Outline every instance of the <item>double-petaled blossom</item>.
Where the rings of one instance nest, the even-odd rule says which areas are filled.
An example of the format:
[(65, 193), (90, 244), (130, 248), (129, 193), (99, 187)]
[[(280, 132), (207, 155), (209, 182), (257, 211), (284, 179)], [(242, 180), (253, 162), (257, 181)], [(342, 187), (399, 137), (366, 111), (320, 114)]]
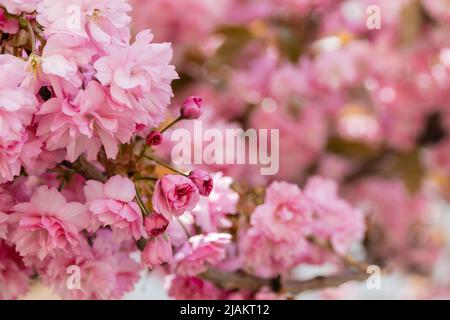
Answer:
[(177, 251), (174, 257), (174, 261), (176, 262), (176, 270), (178, 274), (193, 276), (205, 271), (208, 266), (213, 266), (225, 258), (226, 254), (226, 248), (231, 242), (231, 235), (224, 233), (211, 233), (204, 235), (197, 235), (190, 238), (181, 249)]
[(100, 182), (91, 180), (87, 182), (84, 189), (87, 202), (87, 206), (97, 220), (98, 224), (111, 227), (115, 241), (120, 242), (132, 238), (138, 241), (141, 237), (146, 238), (147, 234), (145, 230), (143, 216), (138, 204), (134, 202), (136, 195), (135, 187), (132, 181), (125, 177), (117, 175), (111, 178), (104, 184)]
[(40, 142), (35, 143), (31, 143), (32, 133), (26, 129), (31, 123), (33, 115), (37, 110), (38, 102), (36, 98), (24, 84), (24, 81), (28, 75), (26, 69), (26, 63), (22, 60), (11, 55), (4, 54), (0, 56), (0, 183), (10, 181), (19, 174), (22, 166), (25, 160), (29, 160), (38, 156), (40, 152)]
[(51, 286), (58, 295), (65, 299), (82, 299), (86, 300), (103, 299), (118, 299), (122, 298), (124, 294), (132, 290), (139, 277), (139, 264), (132, 259), (130, 255), (135, 249), (127, 243), (121, 244), (116, 244), (112, 239), (112, 231), (105, 229), (98, 230), (91, 246), (79, 254), (69, 257), (58, 256), (50, 260), (46, 268), (42, 273), (42, 278), (44, 285)]
[(14, 243), (18, 252), (24, 257), (36, 258), (42, 261), (47, 257), (62, 256), (70, 256), (75, 252), (79, 252), (85, 249), (85, 240), (80, 232), (89, 226), (90, 220), (86, 208), (83, 204), (75, 202), (67, 202), (63, 195), (56, 189), (45, 186), (41, 186), (36, 191), (31, 198), (29, 202), (23, 202), (16, 204), (13, 208), (9, 218), (9, 222), (12, 226), (8, 239)]
[(187, 211), (192, 210), (199, 201), (199, 191), (193, 182), (184, 176), (178, 175), (166, 175), (157, 181), (152, 200), (153, 207), (157, 212), (162, 214), (169, 219), (173, 216), (178, 217)]
[(178, 77), (174, 67), (169, 64), (172, 58), (172, 50), (169, 43), (152, 43), (153, 35), (148, 29), (137, 34), (135, 42), (131, 45), (113, 47), (107, 54), (96, 61), (94, 65), (96, 72), (95, 77), (103, 86), (107, 87), (113, 100), (117, 103), (132, 110), (133, 118), (135, 122), (147, 128), (157, 127), (163, 120), (166, 109), (172, 95), (171, 82)]
[(21, 258), (16, 251), (14, 247), (9, 245), (4, 241), (0, 239), (0, 300), (6, 300), (17, 299), (24, 295), (28, 290), (28, 286), (30, 281), (31, 269), (26, 268)]
[(216, 300), (222, 298), (222, 291), (218, 288), (212, 283), (206, 280), (204, 280), (198, 277), (188, 276), (172, 275), (168, 280), (168, 292), (169, 296), (175, 299), (180, 300)]
[(44, 32), (46, 36), (50, 36), (54, 34), (69, 34), (78, 37), (87, 41), (94, 41), (100, 44), (109, 45), (118, 43), (122, 44), (128, 42), (130, 37), (129, 24), (132, 19), (128, 15), (132, 8), (126, 1), (116, 0), (41, 0), (37, 6), (37, 20), (44, 28)]
[(37, 136), (46, 142), (46, 149), (50, 151), (66, 150), (66, 160), (75, 161), (81, 154), (85, 154), (88, 160), (95, 160), (102, 145), (108, 157), (115, 158), (118, 152), (119, 144), (129, 142), (135, 130), (131, 114), (124, 112), (122, 107), (113, 102), (104, 88), (97, 81), (90, 81), (84, 90), (80, 90), (75, 96), (61, 92), (44, 103), (36, 114), (37, 130)]
[(284, 182), (273, 182), (266, 191), (264, 204), (257, 207), (253, 213), (251, 219), (252, 226), (259, 230), (272, 240), (277, 241), (291, 241), (307, 235), (311, 232), (312, 224), (313, 209), (310, 202), (301, 191), (297, 185), (291, 184)]
[(16, 202), (14, 198), (8, 191), (4, 189), (0, 186), (0, 239), (5, 239), (7, 238), (8, 228), (8, 223), (9, 215), (12, 209)]
[(308, 180), (304, 190), (305, 196), (309, 199), (314, 211), (314, 222), (312, 226), (312, 235), (321, 239), (330, 241), (335, 251), (339, 254), (346, 254), (354, 244), (362, 240), (365, 232), (365, 220), (362, 212), (354, 207), (338, 195), (338, 187), (337, 183), (331, 180), (320, 177), (313, 177)]
[(30, 13), (35, 12), (37, 4), (42, 0), (0, 0), (0, 5), (4, 7), (9, 13), (14, 14), (19, 14), (24, 12), (26, 13)]

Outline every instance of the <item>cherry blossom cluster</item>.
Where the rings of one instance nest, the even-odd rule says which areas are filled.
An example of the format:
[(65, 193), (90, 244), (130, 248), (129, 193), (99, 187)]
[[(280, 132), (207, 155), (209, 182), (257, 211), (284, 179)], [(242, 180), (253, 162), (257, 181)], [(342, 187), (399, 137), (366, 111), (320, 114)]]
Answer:
[[(443, 234), (450, 233), (431, 213), (433, 201), (449, 202), (450, 190), (450, 43), (448, 39), (450, 7), (447, 0), (358, 1), (304, 0), (94, 0), (0, 0), (0, 299), (20, 299), (38, 283), (65, 299), (120, 299), (132, 291), (147, 271), (165, 275), (167, 295), (176, 299), (286, 299), (310, 289), (322, 289), (365, 278), (368, 265), (415, 275), (433, 275), (435, 264), (445, 258)], [(280, 171), (274, 176), (260, 176), (258, 165), (218, 164), (175, 165), (170, 158), (173, 145), (170, 136), (176, 126), (192, 131), (193, 119), (221, 132), (229, 128), (279, 129)], [(383, 14), (381, 30), (367, 29), (365, 8), (370, 5), (377, 5)], [(450, 278), (445, 278), (425, 295), (450, 292)], [(304, 272), (308, 267), (318, 271), (319, 279)]]

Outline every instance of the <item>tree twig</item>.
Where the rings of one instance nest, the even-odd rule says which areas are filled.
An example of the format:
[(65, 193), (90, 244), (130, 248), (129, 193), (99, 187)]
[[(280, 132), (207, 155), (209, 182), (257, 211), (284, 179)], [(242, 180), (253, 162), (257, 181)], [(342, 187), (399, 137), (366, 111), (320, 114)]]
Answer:
[(241, 272), (227, 272), (210, 268), (199, 276), (202, 278), (212, 282), (219, 287), (225, 289), (232, 289), (247, 290), (255, 292), (264, 287), (268, 287), (277, 291), (286, 293), (297, 294), (310, 290), (325, 289), (323, 288), (335, 287), (350, 281), (361, 281), (367, 279), (367, 274), (364, 272), (354, 272), (326, 277), (318, 277), (307, 280), (283, 279), (265, 279), (257, 277)]
[(62, 164), (65, 167), (75, 171), (80, 174), (85, 178), (89, 180), (96, 180), (102, 182), (106, 182), (108, 177), (104, 174), (98, 169), (88, 162), (84, 157), (80, 157), (76, 162), (72, 163), (68, 161), (63, 161)]

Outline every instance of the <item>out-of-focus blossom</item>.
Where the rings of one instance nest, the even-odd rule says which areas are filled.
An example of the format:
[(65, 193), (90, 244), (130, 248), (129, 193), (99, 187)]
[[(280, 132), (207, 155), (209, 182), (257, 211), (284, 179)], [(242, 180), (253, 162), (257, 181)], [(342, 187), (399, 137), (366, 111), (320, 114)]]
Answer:
[(365, 222), (364, 217), (361, 211), (352, 207), (352, 206), (338, 195), (338, 187), (336, 182), (319, 177), (313, 177), (308, 180), (304, 190), (305, 195), (311, 202), (312, 207), (314, 211), (314, 221), (312, 229), (312, 234), (321, 239), (325, 239), (330, 241), (335, 251), (340, 254), (346, 254), (354, 243), (362, 240), (365, 230)]
[(177, 274), (191, 276), (196, 275), (206, 270), (207, 266), (212, 266), (225, 258), (226, 251), (225, 248), (231, 242), (231, 237), (229, 234), (221, 233), (211, 233), (204, 235), (198, 235), (191, 237), (187, 243), (179, 250), (175, 254), (174, 259), (176, 263)]
[(169, 296), (178, 300), (215, 300), (220, 299), (222, 293), (220, 289), (210, 282), (197, 277), (174, 275), (169, 278), (167, 286)]
[(197, 206), (190, 212), (194, 215), (196, 224), (201, 227), (204, 232), (217, 232), (223, 228), (228, 228), (232, 225), (227, 216), (235, 214), (237, 209), (237, 204), (239, 200), (239, 195), (231, 189), (231, 184), (233, 183), (233, 179), (225, 176), (221, 173), (217, 173), (213, 175), (213, 180), (214, 188), (208, 198), (200, 198)]
[(308, 235), (311, 231), (312, 226), (313, 208), (307, 198), (296, 185), (290, 184), (283, 182), (273, 182), (266, 191), (265, 199), (264, 203), (256, 208), (251, 217), (252, 226), (257, 230), (261, 231), (264, 235), (274, 241), (283, 241), (281, 240), (291, 241)]

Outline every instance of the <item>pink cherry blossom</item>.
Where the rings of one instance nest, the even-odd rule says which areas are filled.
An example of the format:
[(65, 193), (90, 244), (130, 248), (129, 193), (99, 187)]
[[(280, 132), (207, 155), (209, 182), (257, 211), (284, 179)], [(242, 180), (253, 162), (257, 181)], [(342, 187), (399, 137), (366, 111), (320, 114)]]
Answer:
[(23, 158), (35, 158), (40, 152), (40, 142), (35, 145), (30, 145), (28, 140), (32, 134), (27, 131), (27, 126), (31, 124), (33, 114), (37, 109), (37, 100), (31, 92), (27, 91), (27, 87), (22, 87), (24, 81), (27, 76), (26, 67), (26, 63), (22, 60), (13, 56), (4, 54), (6, 55), (0, 55), (0, 183), (7, 181), (11, 181), (13, 177), (19, 174), (23, 163)]
[(197, 119), (201, 116), (202, 112), (202, 99), (199, 97), (194, 96), (186, 99), (183, 103), (180, 110), (181, 116), (182, 117), (186, 119)]
[(37, 21), (43, 26), (47, 36), (54, 34), (70, 34), (88, 40), (93, 40), (102, 44), (127, 43), (129, 39), (129, 24), (131, 20), (127, 13), (131, 11), (131, 7), (126, 1), (116, 0), (57, 0), (41, 0), (37, 7), (38, 14)]
[[(304, 255), (309, 255), (310, 251), (309, 246), (305, 239), (300, 238), (296, 238), (295, 241), (289, 242), (284, 241), (278, 242), (273, 241), (258, 230), (254, 228), (250, 228), (239, 235), (239, 252), (243, 261), (243, 268), (249, 272), (260, 277), (268, 278), (277, 276), (286, 272), (297, 265), (301, 262), (306, 260)], [(254, 248), (260, 248), (257, 250)]]
[(263, 233), (269, 238), (275, 241), (280, 241), (282, 240), (291, 241), (300, 237), (308, 235), (311, 231), (312, 227), (313, 207), (308, 199), (296, 185), (290, 184), (283, 182), (273, 182), (266, 191), (264, 204), (257, 207), (252, 215), (251, 220), (252, 226)]
[(45, 257), (60, 255), (70, 255), (81, 248), (84, 244), (84, 240), (82, 236), (79, 232), (88, 226), (89, 222), (89, 218), (85, 206), (80, 203), (74, 202), (67, 202), (63, 195), (56, 189), (43, 186), (38, 188), (31, 198), (29, 202), (19, 203), (13, 207), (9, 221), (13, 226), (8, 238), (16, 244), (16, 248), (20, 255), (26, 257), (35, 257), (42, 261)]
[(157, 213), (153, 213), (148, 217), (146, 217), (144, 222), (145, 228), (148, 234), (154, 237), (158, 237), (160, 235), (165, 232), (169, 224), (169, 221), (161, 214)]
[(224, 259), (226, 253), (225, 248), (230, 243), (231, 237), (229, 234), (221, 233), (210, 233), (205, 235), (198, 235), (191, 237), (187, 243), (175, 254), (174, 259), (177, 264), (176, 270), (178, 274), (185, 275), (196, 275), (206, 270), (208, 266), (213, 265)]
[(304, 191), (305, 196), (310, 200), (314, 211), (315, 219), (312, 232), (314, 236), (324, 239), (329, 240), (338, 254), (345, 254), (351, 247), (355, 243), (362, 240), (365, 231), (364, 216), (359, 210), (354, 208), (346, 201), (338, 196), (337, 190), (338, 188), (336, 182), (320, 177), (311, 177), (308, 181)]
[(21, 258), (13, 248), (4, 242), (6, 241), (0, 240), (0, 300), (6, 300), (17, 299), (24, 295), (28, 290), (29, 279), (31, 272), (24, 265)]
[(37, 4), (41, 1), (39, 0), (0, 0), (0, 5), (6, 8), (7, 11), (12, 14), (19, 14), (23, 12), (27, 13), (31, 13), (35, 11)]
[(189, 174), (189, 178), (197, 187), (199, 191), (200, 195), (208, 197), (213, 189), (213, 179), (209, 173), (201, 169), (197, 169), (192, 171)]
[(224, 176), (220, 172), (213, 175), (213, 181), (214, 187), (208, 198), (201, 197), (197, 205), (191, 212), (194, 215), (196, 224), (201, 227), (204, 232), (217, 232), (222, 228), (228, 228), (232, 225), (227, 216), (232, 215), (236, 213), (236, 207), (239, 200), (239, 195), (230, 188), (234, 180), (229, 177)]
[(174, 216), (178, 217), (187, 211), (192, 210), (199, 201), (199, 192), (196, 186), (186, 177), (179, 175), (166, 175), (159, 179), (156, 184), (152, 200), (154, 209), (159, 213), (163, 214), (168, 219)]
[(36, 121), (38, 121), (37, 135), (45, 141), (47, 150), (54, 151), (66, 149), (66, 160), (75, 161), (81, 154), (85, 154), (88, 160), (95, 160), (99, 151), (103, 145), (109, 158), (115, 158), (118, 152), (118, 145), (129, 141), (135, 129), (131, 115), (122, 112), (122, 108), (114, 103), (99, 83), (95, 81), (90, 81), (84, 90), (80, 90), (75, 97), (61, 93), (45, 102), (37, 113)]
[(137, 204), (133, 202), (136, 196), (135, 186), (130, 179), (117, 175), (111, 178), (104, 184), (93, 180), (87, 181), (84, 189), (87, 202), (87, 206), (97, 220), (100, 225), (105, 226), (110, 226), (113, 232), (115, 242), (120, 242), (132, 237), (138, 241), (141, 237), (146, 238), (147, 234), (144, 228), (144, 222), (141, 210)]
[(109, 54), (97, 60), (94, 65), (97, 72), (95, 76), (101, 83), (104, 86), (108, 87), (112, 98), (115, 102), (125, 106), (133, 110), (134, 121), (146, 127), (155, 127), (161, 123), (164, 117), (164, 113), (172, 95), (170, 84), (177, 76), (173, 66), (169, 64), (172, 57), (172, 50), (169, 43), (151, 43), (153, 36), (148, 29), (137, 34), (135, 42), (129, 46), (118, 46), (111, 50)]
[(172, 261), (173, 257), (172, 245), (169, 239), (168, 239), (163, 235), (150, 239), (146, 245), (142, 254), (142, 259), (141, 257), (142, 264), (150, 268), (160, 265), (164, 263), (169, 263)]
[[(52, 259), (43, 275), (43, 282), (47, 285), (52, 286), (54, 291), (64, 299), (84, 299), (88, 300), (101, 299), (122, 299), (124, 294), (132, 290), (139, 277), (139, 264), (130, 257), (130, 251), (127, 246), (115, 244), (112, 240), (112, 234), (110, 230), (102, 229), (97, 232), (97, 236), (93, 242), (93, 247), (89, 250), (85, 250), (81, 254), (74, 257), (65, 257), (59, 256)], [(75, 282), (73, 289), (67, 286), (67, 280), (69, 275), (77, 275), (73, 272), (79, 272), (80, 280), (78, 289)]]
[(9, 212), (10, 214), (11, 210), (16, 202), (14, 198), (9, 192), (5, 190), (0, 186), (0, 239), (7, 239)]
[(169, 296), (178, 300), (213, 300), (220, 299), (222, 294), (221, 290), (214, 285), (210, 282), (197, 277), (182, 276), (178, 275), (173, 275), (168, 280), (168, 292)]

